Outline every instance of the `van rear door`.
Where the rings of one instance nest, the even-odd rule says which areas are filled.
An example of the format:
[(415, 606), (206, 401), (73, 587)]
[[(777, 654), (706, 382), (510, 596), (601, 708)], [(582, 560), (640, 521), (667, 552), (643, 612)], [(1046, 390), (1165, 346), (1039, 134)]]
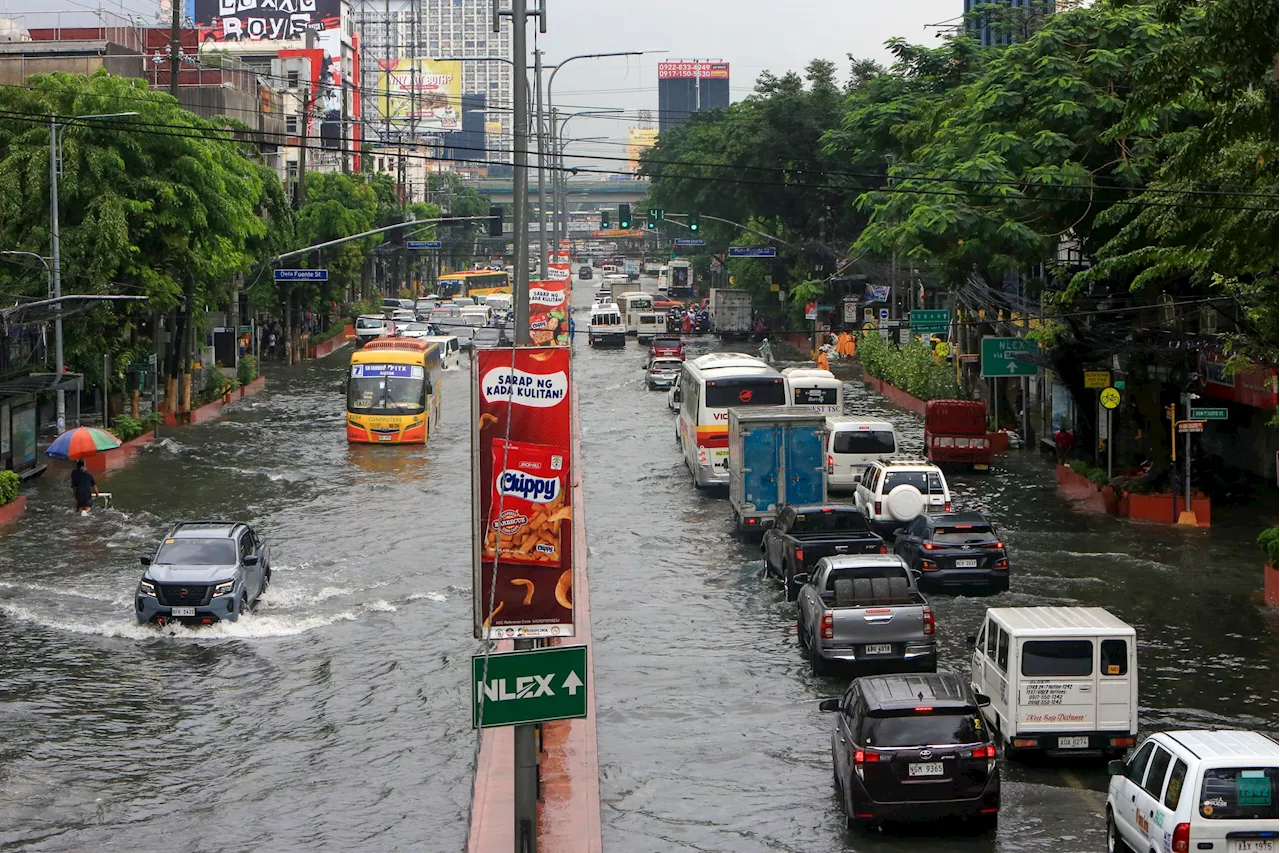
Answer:
[(779, 502), (778, 467), (781, 450), (779, 446), (782, 428), (775, 425), (756, 424), (742, 431), (743, 453), (743, 500), (758, 512), (774, 512)]
[(1020, 639), (1016, 661), (1018, 669), (1018, 689), (1017, 732), (1063, 732), (1052, 749), (1088, 749), (1088, 736), (1075, 736), (1071, 733), (1097, 730), (1096, 651), (1094, 638), (1053, 638)]
[(1099, 730), (1136, 732), (1136, 655), (1131, 637), (1105, 637), (1099, 639), (1099, 662), (1097, 680), (1097, 722)]

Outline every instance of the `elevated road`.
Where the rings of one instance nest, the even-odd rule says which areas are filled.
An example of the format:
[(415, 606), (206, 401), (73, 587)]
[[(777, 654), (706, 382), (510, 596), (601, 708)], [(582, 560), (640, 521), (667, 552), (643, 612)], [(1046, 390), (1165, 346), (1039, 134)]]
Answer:
[[(568, 198), (580, 209), (600, 205), (638, 202), (647, 196), (649, 185), (647, 181), (625, 180), (621, 181), (570, 180), (568, 184)], [(468, 186), (497, 203), (510, 203), (513, 198), (512, 182), (508, 179), (487, 179), (467, 182)], [(534, 200), (537, 196), (536, 181), (530, 180), (529, 199)]]

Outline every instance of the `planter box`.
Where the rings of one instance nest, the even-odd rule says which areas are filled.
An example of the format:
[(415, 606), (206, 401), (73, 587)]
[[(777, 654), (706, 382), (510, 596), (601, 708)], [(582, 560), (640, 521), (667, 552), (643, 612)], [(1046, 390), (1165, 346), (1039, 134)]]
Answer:
[(1273, 607), (1280, 605), (1280, 574), (1277, 570), (1277, 567), (1268, 563), (1264, 563), (1264, 599), (1266, 603)]
[(1063, 465), (1057, 465), (1056, 474), (1059, 491), (1066, 496), (1080, 503), (1084, 508), (1101, 513), (1115, 512), (1116, 501), (1114, 491), (1109, 487), (1100, 487), (1088, 478)]
[(95, 473), (102, 473), (122, 468), (130, 464), (139, 449), (154, 444), (155, 440), (154, 431), (149, 431), (134, 439), (123, 443), (120, 448), (91, 456), (84, 459), (86, 470)]
[(320, 344), (314, 345), (308, 345), (308, 358), (322, 358), (330, 354), (348, 343), (346, 337), (342, 335), (338, 335), (331, 339)]
[[(1177, 508), (1175, 512), (1173, 495), (1167, 494), (1149, 495), (1127, 494), (1118, 500), (1118, 514), (1131, 520), (1164, 524), (1176, 524), (1178, 513), (1184, 509), (1183, 497), (1179, 495), (1177, 499)], [(1196, 515), (1198, 527), (1210, 527), (1210, 498), (1192, 495), (1191, 507)]]
[(10, 502), (0, 506), (0, 526), (16, 519), (25, 511), (27, 500), (25, 495), (18, 495)]
[[(184, 415), (165, 414), (165, 425), (177, 425), (181, 417), (183, 423), (198, 424), (212, 419), (220, 414), (221, 409), (228, 403), (223, 400), (217, 400), (199, 407)], [(265, 387), (265, 378), (260, 376), (249, 384), (233, 391), (229, 395), (232, 401), (255, 395)]]
[(915, 397), (883, 380), (868, 375), (864, 377), (865, 383), (878, 393), (896, 405), (915, 412), (923, 417), (926, 412), (926, 402)]
[(341, 336), (348, 340), (352, 340), (357, 337), (354, 325), (352, 324), (347, 324), (344, 329), (344, 334)]

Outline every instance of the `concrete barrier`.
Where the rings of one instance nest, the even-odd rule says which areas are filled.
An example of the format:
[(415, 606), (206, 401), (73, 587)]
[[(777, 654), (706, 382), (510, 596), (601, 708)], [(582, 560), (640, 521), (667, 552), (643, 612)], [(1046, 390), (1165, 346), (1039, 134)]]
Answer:
[(123, 443), (120, 447), (113, 450), (98, 453), (85, 458), (85, 469), (94, 473), (103, 473), (125, 467), (132, 462), (139, 449), (155, 444), (155, 431), (150, 431)]
[(1277, 571), (1277, 567), (1268, 563), (1264, 563), (1264, 599), (1267, 604), (1273, 607), (1280, 605), (1280, 575)]
[(27, 499), (25, 495), (18, 495), (13, 500), (6, 504), (0, 506), (0, 525), (6, 524), (18, 518), (25, 510)]
[(322, 358), (328, 355), (346, 345), (349, 342), (345, 335), (341, 334), (322, 343), (313, 345), (308, 344), (308, 357), (313, 359)]
[(184, 415), (180, 413), (167, 413), (164, 421), (166, 425), (178, 425), (180, 417), (182, 423), (191, 424), (198, 424), (212, 419), (218, 416), (223, 408), (232, 401), (255, 395), (265, 388), (265, 377), (259, 376), (247, 385), (229, 392), (227, 396), (221, 400), (217, 400), (199, 407)]

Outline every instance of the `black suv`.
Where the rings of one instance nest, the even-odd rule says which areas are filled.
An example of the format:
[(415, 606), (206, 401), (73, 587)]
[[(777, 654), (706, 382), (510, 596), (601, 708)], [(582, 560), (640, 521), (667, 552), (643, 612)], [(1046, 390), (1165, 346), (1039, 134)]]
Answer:
[(958, 512), (918, 516), (895, 532), (894, 552), (904, 559), (910, 567), (920, 573), (918, 584), (922, 589), (939, 590), (950, 588), (982, 588), (990, 592), (1001, 592), (1009, 590), (1009, 563), (1006, 549), (989, 520), (979, 512)]
[(996, 750), (978, 708), (990, 703), (954, 673), (869, 676), (855, 679), (842, 698), (822, 701), (820, 709), (839, 713), (832, 735), (834, 781), (849, 828), (871, 828), (889, 819), (967, 819), (984, 832), (994, 831), (1000, 806), (1000, 782), (996, 761)]

